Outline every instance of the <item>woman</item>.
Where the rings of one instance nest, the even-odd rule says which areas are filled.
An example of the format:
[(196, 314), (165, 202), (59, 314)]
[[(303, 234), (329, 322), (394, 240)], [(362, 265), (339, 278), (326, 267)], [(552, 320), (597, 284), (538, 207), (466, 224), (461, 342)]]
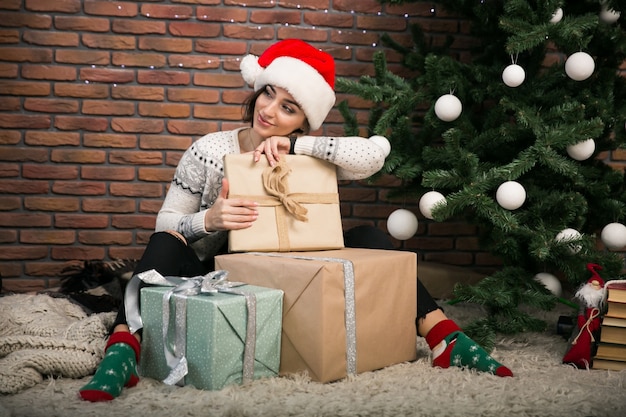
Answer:
[[(163, 275), (186, 276), (202, 275), (214, 269), (214, 256), (226, 252), (228, 231), (250, 227), (258, 217), (256, 202), (244, 199), (228, 198), (229, 185), (223, 175), (222, 156), (232, 153), (249, 153), (255, 162), (264, 156), (273, 167), (283, 154), (303, 154), (323, 159), (336, 164), (338, 179), (353, 180), (367, 178), (382, 168), (385, 156), (382, 149), (372, 141), (358, 137), (316, 137), (308, 135), (309, 131), (318, 129), (335, 103), (334, 84), (334, 61), (331, 56), (300, 40), (289, 39), (274, 44), (259, 57), (248, 55), (241, 62), (242, 77), (256, 90), (244, 105), (244, 121), (250, 122), (250, 127), (208, 134), (197, 141), (185, 152), (178, 165), (171, 185), (157, 218), (156, 229), (135, 272), (155, 269)], [(418, 334), (425, 337), (433, 352), (433, 366), (446, 368), (452, 365), (468, 367), (502, 376), (512, 376), (511, 371), (497, 362), (465, 335), (453, 321), (448, 319), (418, 280), (418, 309), (416, 322)], [(138, 381), (136, 367), (140, 354), (140, 332), (131, 334), (126, 323), (124, 308), (121, 308), (106, 347), (106, 353), (92, 380), (80, 390), (81, 398), (91, 401), (106, 401), (117, 397), (125, 386), (134, 386)], [(393, 249), (391, 242), (380, 230), (370, 227), (359, 227), (345, 233), (345, 246)]]

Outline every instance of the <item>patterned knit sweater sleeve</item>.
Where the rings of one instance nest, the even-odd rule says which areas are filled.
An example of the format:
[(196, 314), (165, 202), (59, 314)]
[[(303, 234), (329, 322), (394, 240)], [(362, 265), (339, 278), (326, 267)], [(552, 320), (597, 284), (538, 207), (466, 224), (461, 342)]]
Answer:
[(178, 164), (169, 190), (157, 218), (155, 231), (174, 230), (182, 234), (193, 246), (200, 259), (204, 259), (215, 254), (226, 240), (226, 231), (206, 231), (204, 224), (205, 212), (212, 206), (219, 195), (223, 176), (223, 158), (224, 154), (239, 153), (237, 134), (238, 130), (232, 131), (211, 133), (197, 140), (191, 147), (186, 150)]
[(368, 139), (360, 137), (335, 137), (313, 136), (300, 136), (296, 141), (294, 148), (295, 154), (308, 155), (331, 162), (337, 166), (337, 175), (339, 180), (357, 180), (364, 179), (378, 172), (384, 166), (385, 156), (382, 148), (372, 141)]

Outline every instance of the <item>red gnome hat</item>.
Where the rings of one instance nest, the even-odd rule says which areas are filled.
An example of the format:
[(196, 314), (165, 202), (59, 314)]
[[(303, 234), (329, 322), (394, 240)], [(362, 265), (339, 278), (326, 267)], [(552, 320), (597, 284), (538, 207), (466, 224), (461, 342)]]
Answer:
[(600, 265), (592, 263), (588, 263), (586, 267), (591, 273), (592, 275), (587, 282), (587, 283), (592, 285), (595, 289), (599, 289), (604, 288), (605, 283), (597, 271), (604, 269)]

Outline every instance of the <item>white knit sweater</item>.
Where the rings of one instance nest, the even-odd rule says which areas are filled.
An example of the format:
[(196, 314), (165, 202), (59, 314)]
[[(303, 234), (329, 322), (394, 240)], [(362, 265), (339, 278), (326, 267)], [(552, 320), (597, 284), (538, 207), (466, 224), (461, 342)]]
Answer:
[[(241, 129), (208, 134), (196, 141), (183, 155), (178, 165), (171, 185), (157, 218), (156, 231), (177, 230), (189, 241), (201, 260), (215, 255), (227, 238), (227, 231), (209, 231), (204, 228), (205, 211), (212, 207), (220, 192), (223, 175), (223, 157), (227, 154), (240, 153), (238, 133)], [(385, 156), (382, 149), (372, 141), (361, 137), (332, 137), (302, 136), (297, 139), (294, 150), (296, 154), (313, 156), (330, 162), (337, 166), (337, 175), (339, 180), (355, 180), (367, 178), (380, 170), (384, 163)]]

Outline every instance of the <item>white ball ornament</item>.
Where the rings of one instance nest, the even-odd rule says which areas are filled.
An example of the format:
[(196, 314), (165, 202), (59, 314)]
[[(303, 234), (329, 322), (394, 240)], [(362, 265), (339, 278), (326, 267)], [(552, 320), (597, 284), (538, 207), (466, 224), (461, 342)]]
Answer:
[(557, 297), (561, 297), (562, 293), (562, 286), (560, 281), (553, 275), (549, 273), (542, 272), (535, 275), (534, 278), (536, 281), (542, 284), (551, 292)]
[(496, 191), (496, 199), (499, 205), (508, 210), (514, 210), (522, 206), (526, 199), (526, 192), (524, 187), (519, 183), (515, 181), (508, 181), (501, 184)]
[(429, 191), (422, 196), (419, 201), (419, 209), (423, 216), (429, 219), (433, 219), (432, 211), (435, 205), (439, 203), (446, 204), (447, 202), (444, 196), (440, 193), (436, 191)]
[(576, 144), (567, 146), (566, 150), (569, 156), (573, 159), (578, 161), (582, 161), (587, 159), (591, 157), (595, 150), (595, 141), (591, 138), (577, 143)]
[(562, 8), (558, 8), (553, 14), (550, 20), (550, 23), (556, 23), (560, 22), (563, 16), (563, 12)]
[(507, 66), (504, 70), (502, 74), (502, 79), (505, 84), (510, 87), (517, 87), (523, 83), (525, 79), (525, 73), (524, 69), (520, 66), (516, 64), (512, 64)]
[(599, 14), (600, 20), (604, 22), (604, 23), (611, 24), (616, 22), (620, 17), (621, 13), (612, 9), (609, 9), (605, 1), (601, 1), (601, 10)]
[[(572, 241), (580, 239), (581, 235), (578, 231), (572, 228), (568, 228), (561, 230), (557, 235), (555, 239), (558, 242), (565, 242)], [(574, 254), (578, 253), (581, 249), (581, 245), (570, 244), (569, 247), (571, 253)]]
[(418, 224), (417, 217), (411, 211), (404, 209), (397, 209), (389, 215), (387, 222), (387, 229), (391, 236), (399, 240), (406, 240), (414, 236), (417, 230)]
[(606, 225), (602, 230), (601, 235), (601, 239), (605, 246), (610, 250), (619, 250), (626, 247), (626, 225), (619, 223), (615, 222)]
[(371, 137), (368, 139), (375, 143), (382, 149), (385, 156), (385, 158), (389, 155), (391, 150), (391, 146), (389, 141), (386, 137), (378, 135), (376, 135)]
[(437, 117), (443, 121), (450, 122), (456, 120), (460, 115), (462, 111), (462, 103), (457, 97), (452, 94), (447, 94), (438, 98), (435, 104), (434, 110)]
[(595, 63), (592, 57), (585, 52), (577, 52), (568, 57), (565, 64), (565, 72), (570, 78), (576, 81), (581, 81), (585, 80), (591, 76), (595, 68)]

